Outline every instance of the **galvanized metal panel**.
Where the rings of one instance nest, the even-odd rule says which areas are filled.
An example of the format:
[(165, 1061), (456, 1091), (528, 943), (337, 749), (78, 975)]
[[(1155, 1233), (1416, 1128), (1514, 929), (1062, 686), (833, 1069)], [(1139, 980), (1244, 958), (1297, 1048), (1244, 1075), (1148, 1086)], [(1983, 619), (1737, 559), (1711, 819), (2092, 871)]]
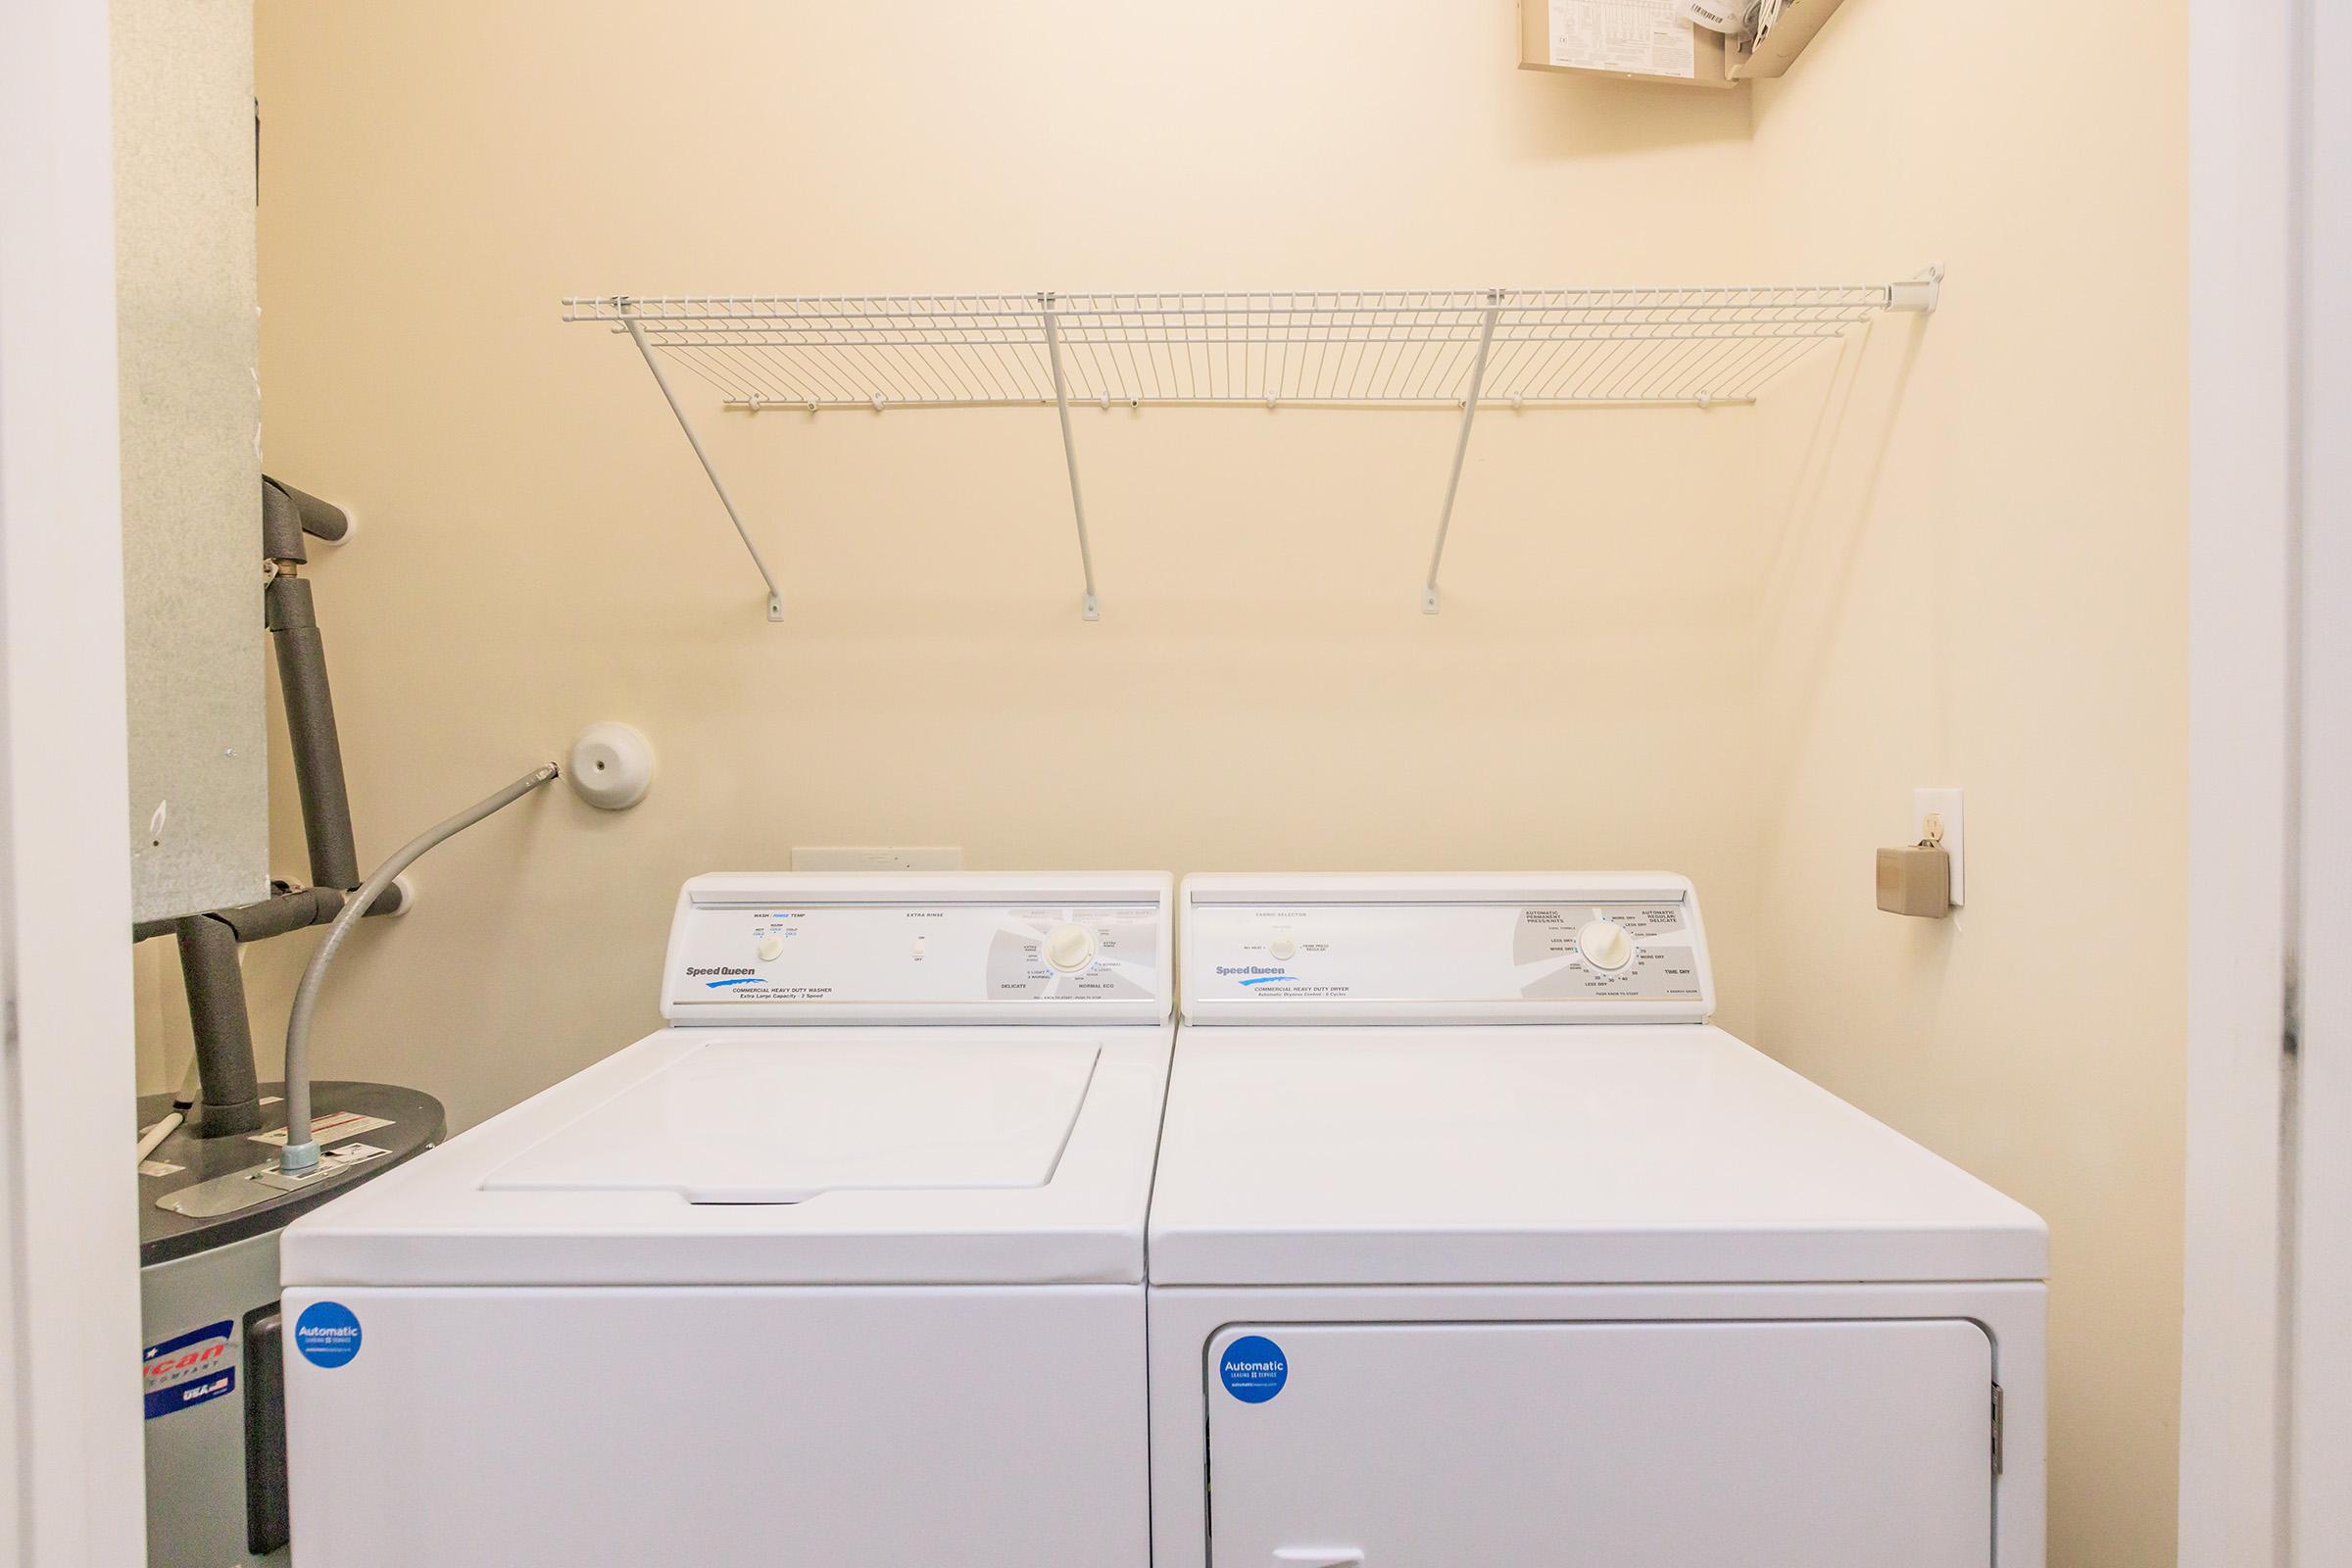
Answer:
[(255, 244), (256, 154), (250, 0), (115, 0), (113, 15), (122, 470), (134, 919), (170, 916), (257, 899), (267, 890), (266, 652), (260, 580), (258, 316)]

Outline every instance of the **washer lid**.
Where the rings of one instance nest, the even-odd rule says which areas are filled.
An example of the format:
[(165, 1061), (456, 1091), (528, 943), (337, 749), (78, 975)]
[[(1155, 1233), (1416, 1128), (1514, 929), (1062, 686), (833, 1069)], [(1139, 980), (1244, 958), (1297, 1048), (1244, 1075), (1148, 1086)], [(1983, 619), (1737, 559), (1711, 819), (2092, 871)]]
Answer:
[(1133, 1284), (1143, 1279), (1145, 1226), (1173, 1029), (1168, 1025), (1102, 1029), (914, 1027), (662, 1029), (403, 1165), (357, 1186), (287, 1228), (279, 1245), (282, 1283), (290, 1285), (481, 1287)]
[(1085, 1098), (1100, 1053), (1092, 1040), (1035, 1039), (979, 1046), (968, 1040), (799, 1041), (789, 1038), (721, 1039), (699, 1047), (543, 1138), (490, 1173), (484, 1191), (669, 1192), (692, 1203), (797, 1203), (830, 1192), (1037, 1188), (1051, 1181)]

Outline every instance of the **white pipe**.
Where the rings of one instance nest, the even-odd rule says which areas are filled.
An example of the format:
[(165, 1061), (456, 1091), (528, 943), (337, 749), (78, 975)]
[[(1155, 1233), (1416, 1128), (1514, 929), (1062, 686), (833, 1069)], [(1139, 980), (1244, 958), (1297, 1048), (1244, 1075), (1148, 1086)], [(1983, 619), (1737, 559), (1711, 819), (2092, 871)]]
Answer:
[(141, 1133), (137, 1145), (136, 1161), (143, 1163), (155, 1150), (174, 1131), (182, 1124), (184, 1118), (180, 1112), (174, 1110)]

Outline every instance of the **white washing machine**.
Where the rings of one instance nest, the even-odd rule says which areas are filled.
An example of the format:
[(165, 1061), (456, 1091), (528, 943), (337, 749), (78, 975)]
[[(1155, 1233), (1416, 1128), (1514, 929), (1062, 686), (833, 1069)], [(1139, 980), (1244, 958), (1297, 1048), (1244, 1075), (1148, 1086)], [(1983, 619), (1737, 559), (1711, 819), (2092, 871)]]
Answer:
[(1687, 880), (1644, 876), (1191, 877), (1183, 887), (1184, 1005), (1150, 1232), (1155, 1568), (1441, 1568), (1515, 1564), (1688, 1568), (2035, 1568), (2043, 1562), (2044, 1225), (2028, 1210), (1706, 1022), (1714, 1002), (1703, 925)]
[(1150, 1555), (1143, 1238), (1172, 1031), (1171, 880), (1159, 875), (705, 876), (686, 884), (676, 908), (661, 994), (667, 1027), (292, 1225), (282, 1244), (294, 1548), (316, 1568), (627, 1564), (1146, 1568)]

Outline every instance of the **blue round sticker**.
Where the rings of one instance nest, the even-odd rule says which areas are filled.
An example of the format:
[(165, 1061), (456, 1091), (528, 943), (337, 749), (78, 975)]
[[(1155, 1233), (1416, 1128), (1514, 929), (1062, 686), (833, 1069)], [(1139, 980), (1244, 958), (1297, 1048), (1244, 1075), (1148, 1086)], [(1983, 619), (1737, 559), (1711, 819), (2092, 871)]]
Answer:
[(340, 1367), (354, 1359), (362, 1347), (362, 1330), (358, 1319), (350, 1309), (337, 1301), (319, 1300), (305, 1308), (297, 1320), (293, 1337), (296, 1348), (311, 1364), (329, 1369)]
[(1271, 1400), (1282, 1392), (1288, 1377), (1287, 1357), (1279, 1346), (1268, 1338), (1252, 1335), (1234, 1340), (1220, 1357), (1219, 1374), (1224, 1387), (1233, 1397), (1247, 1403), (1259, 1404)]

